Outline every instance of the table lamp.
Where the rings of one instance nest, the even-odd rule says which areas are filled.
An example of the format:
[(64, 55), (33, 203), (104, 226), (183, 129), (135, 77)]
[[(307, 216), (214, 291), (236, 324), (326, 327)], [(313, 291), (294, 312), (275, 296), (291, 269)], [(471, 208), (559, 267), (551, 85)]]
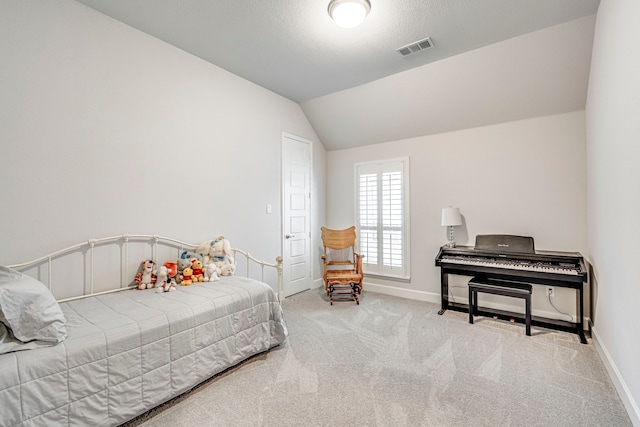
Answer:
[(462, 224), (462, 219), (459, 208), (448, 207), (450, 208), (442, 208), (442, 216), (441, 225), (449, 227), (449, 234), (447, 247), (451, 248), (455, 247), (454, 234), (454, 226), (458, 226)]

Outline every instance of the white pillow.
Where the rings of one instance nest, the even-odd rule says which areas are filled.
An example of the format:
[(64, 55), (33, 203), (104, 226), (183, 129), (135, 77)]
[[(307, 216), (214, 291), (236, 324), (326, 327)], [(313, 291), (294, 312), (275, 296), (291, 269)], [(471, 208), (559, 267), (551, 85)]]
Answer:
[[(27, 343), (33, 341), (39, 341), (46, 345), (54, 345), (64, 340), (67, 335), (66, 320), (57, 302), (47, 287), (36, 279), (4, 266), (0, 266), (0, 321), (6, 329), (0, 326), (0, 355), (3, 351), (2, 341), (11, 341), (13, 350), (17, 349), (14, 341), (18, 340), (22, 343)], [(30, 344), (29, 348), (34, 348)]]

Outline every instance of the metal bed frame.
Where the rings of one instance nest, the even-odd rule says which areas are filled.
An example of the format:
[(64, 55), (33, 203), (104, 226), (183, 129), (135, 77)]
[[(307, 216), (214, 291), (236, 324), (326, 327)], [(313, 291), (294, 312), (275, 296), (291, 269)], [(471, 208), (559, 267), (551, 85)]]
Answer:
[[(128, 277), (129, 271), (129, 242), (152, 243), (152, 259), (157, 260), (159, 245), (177, 248), (179, 254), (186, 250), (194, 250), (200, 245), (190, 243), (167, 237), (156, 235), (134, 234), (125, 234), (115, 236), (92, 239), (67, 247), (23, 263), (8, 265), (8, 267), (18, 270), (23, 270), (33, 267), (38, 267), (46, 262), (48, 271), (46, 284), (51, 292), (53, 287), (52, 274), (52, 263), (54, 259), (87, 248), (89, 252), (89, 291), (77, 296), (57, 300), (63, 302), (136, 288), (136, 285), (126, 285), (100, 292), (94, 292), (94, 261), (96, 245), (121, 242), (124, 253), (124, 264), (120, 269), (121, 283), (130, 283), (132, 278)], [(278, 300), (282, 302), (283, 291), (282, 274), (282, 257), (278, 256), (275, 263), (269, 263), (255, 258), (247, 252), (237, 248), (231, 248), (237, 266), (237, 253), (244, 256), (246, 267), (246, 276), (250, 277), (250, 265), (259, 265), (261, 269), (260, 279), (264, 282), (265, 267), (275, 269), (277, 273), (277, 286)]]

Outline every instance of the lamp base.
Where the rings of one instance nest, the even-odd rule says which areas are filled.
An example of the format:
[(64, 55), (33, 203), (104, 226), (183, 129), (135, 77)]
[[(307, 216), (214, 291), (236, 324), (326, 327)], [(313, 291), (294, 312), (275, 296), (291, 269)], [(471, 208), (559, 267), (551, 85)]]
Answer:
[(449, 226), (449, 238), (448, 242), (446, 246), (449, 248), (453, 248), (457, 245), (456, 244), (454, 240), (454, 228), (453, 226)]

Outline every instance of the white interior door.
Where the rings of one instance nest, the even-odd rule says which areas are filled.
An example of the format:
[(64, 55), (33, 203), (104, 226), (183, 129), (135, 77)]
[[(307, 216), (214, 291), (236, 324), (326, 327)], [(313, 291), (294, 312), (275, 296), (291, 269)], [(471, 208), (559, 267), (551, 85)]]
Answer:
[(283, 134), (283, 144), (282, 148), (283, 156), (283, 228), (283, 292), (286, 297), (305, 290), (310, 289), (312, 283), (310, 243), (310, 186), (311, 164), (311, 142), (288, 134)]

